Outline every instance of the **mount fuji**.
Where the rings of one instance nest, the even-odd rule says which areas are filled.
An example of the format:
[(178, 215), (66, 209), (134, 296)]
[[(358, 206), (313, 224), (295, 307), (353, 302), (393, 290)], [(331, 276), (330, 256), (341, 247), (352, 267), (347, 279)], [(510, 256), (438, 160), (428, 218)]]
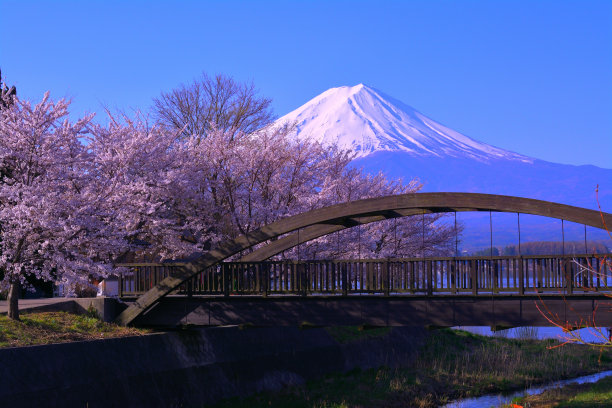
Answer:
[[(297, 138), (310, 138), (325, 143), (335, 143), (356, 153), (352, 165), (374, 173), (381, 171), (391, 178), (418, 179), (423, 183), (423, 191), (474, 192), (511, 195), (552, 201), (598, 210), (595, 190), (599, 184), (599, 200), (604, 210), (612, 208), (612, 170), (589, 165), (577, 166), (548, 162), (492, 146), (457, 132), (431, 119), (402, 102), (366, 85), (360, 84), (352, 87), (331, 88), (300, 107), (277, 120), (277, 124), (294, 124)], [(465, 227), (462, 239), (464, 248), (472, 249), (488, 246), (490, 242), (489, 225), (492, 220), (488, 214), (461, 214)], [(561, 240), (561, 221), (525, 215), (521, 220), (521, 240)], [(517, 243), (517, 217), (509, 214), (495, 214), (494, 245), (499, 246)], [(565, 240), (583, 240), (584, 233), (580, 226), (565, 222)], [(588, 240), (605, 239), (607, 235), (590, 227)]]

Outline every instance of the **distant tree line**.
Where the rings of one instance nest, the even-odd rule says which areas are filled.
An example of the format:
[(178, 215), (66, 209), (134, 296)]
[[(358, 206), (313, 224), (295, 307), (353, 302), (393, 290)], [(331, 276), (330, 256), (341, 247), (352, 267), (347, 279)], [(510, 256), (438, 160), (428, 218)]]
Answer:
[(597, 241), (587, 241), (586, 246), (586, 252), (584, 241), (566, 241), (565, 243), (558, 241), (535, 241), (522, 243), (521, 242), (520, 251), (518, 245), (509, 245), (504, 247), (500, 250), (498, 247), (488, 248), (472, 252), (469, 256), (501, 256), (532, 255), (549, 255), (572, 254), (582, 254), (586, 253), (593, 254), (598, 254), (609, 253), (610, 249), (603, 242)]

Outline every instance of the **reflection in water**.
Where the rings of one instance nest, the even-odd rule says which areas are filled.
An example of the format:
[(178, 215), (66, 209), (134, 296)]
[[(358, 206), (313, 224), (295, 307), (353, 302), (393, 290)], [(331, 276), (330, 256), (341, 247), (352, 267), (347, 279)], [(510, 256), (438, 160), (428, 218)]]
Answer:
[(533, 387), (523, 391), (519, 391), (508, 395), (497, 394), (495, 395), (491, 394), (480, 397), (455, 401), (443, 406), (443, 408), (470, 408), (493, 407), (497, 407), (511, 402), (513, 398), (529, 395), (539, 394), (549, 389), (560, 387), (569, 384), (578, 384), (595, 382), (605, 377), (612, 375), (612, 371), (606, 371), (601, 373), (596, 374), (563, 381), (559, 381), (543, 386)]

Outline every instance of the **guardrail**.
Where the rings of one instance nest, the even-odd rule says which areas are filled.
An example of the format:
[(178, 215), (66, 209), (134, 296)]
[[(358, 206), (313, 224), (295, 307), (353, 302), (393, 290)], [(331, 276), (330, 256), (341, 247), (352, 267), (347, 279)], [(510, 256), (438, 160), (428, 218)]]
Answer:
[[(612, 292), (612, 274), (604, 254), (582, 254), (578, 255), (461, 257), (413, 258), (401, 259), (276, 261), (252, 262), (225, 262), (205, 270), (187, 281), (173, 294), (190, 296), (197, 295), (221, 296), (240, 295), (258, 295), (262, 296), (283, 295), (341, 295), (368, 294), (389, 295), (482, 294), (515, 293), (521, 295), (527, 293), (563, 293)], [(119, 277), (119, 297), (139, 297), (184, 264), (178, 263), (134, 263), (121, 265), (130, 269)]]

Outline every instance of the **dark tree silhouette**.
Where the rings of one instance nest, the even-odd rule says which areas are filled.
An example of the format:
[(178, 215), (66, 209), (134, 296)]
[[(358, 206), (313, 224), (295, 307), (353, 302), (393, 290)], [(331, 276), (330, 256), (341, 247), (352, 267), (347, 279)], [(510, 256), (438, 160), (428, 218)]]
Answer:
[(7, 85), (3, 83), (1, 69), (0, 71), (0, 109), (4, 109), (10, 106), (13, 102), (16, 95), (16, 90), (15, 86), (8, 87)]

